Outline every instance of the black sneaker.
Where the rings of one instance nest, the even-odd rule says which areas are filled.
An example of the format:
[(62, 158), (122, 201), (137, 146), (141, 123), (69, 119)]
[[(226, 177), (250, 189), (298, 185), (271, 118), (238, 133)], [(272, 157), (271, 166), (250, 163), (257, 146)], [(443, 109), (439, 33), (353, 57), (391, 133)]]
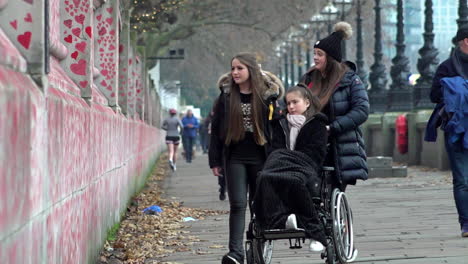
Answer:
[(242, 264), (242, 262), (240, 262), (233, 257), (228, 255), (229, 254), (227, 254), (223, 256), (222, 261), (221, 263), (224, 264)]
[(224, 201), (226, 198), (226, 196), (225, 192), (220, 192), (219, 196), (219, 200)]

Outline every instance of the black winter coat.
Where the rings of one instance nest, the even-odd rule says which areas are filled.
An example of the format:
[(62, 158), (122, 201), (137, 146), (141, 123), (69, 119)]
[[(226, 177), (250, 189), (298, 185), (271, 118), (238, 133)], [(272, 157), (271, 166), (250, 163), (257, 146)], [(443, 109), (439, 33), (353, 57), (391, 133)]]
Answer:
[[(348, 70), (344, 75), (337, 87), (330, 100), (328, 105), (329, 113), (327, 113), (330, 123), (330, 135), (329, 139), (333, 153), (335, 169), (339, 178), (343, 184), (355, 184), (357, 179), (367, 180), (368, 176), (368, 171), (366, 159), (365, 146), (361, 129), (358, 127), (367, 120), (369, 112), (369, 102), (367, 92), (362, 82), (357, 74), (352, 70)], [(312, 71), (310, 71), (302, 77), (301, 82), (309, 85), (311, 81)]]
[[(318, 168), (321, 168), (326, 154), (326, 148), (328, 135), (326, 130), (327, 118), (324, 114), (319, 113), (308, 119), (300, 130), (296, 139), (295, 151), (298, 151), (308, 155)], [(289, 123), (284, 115), (282, 118), (272, 121), (272, 132), (273, 132), (271, 148), (270, 152), (271, 152), (277, 149), (285, 148), (289, 149), (290, 133)]]
[[(230, 84), (230, 74), (225, 74), (219, 79), (218, 83), (221, 93), (216, 102), (212, 119), (209, 152), (209, 164), (210, 168), (219, 167), (225, 169), (226, 161), (229, 160), (230, 152), (230, 146), (226, 146), (224, 142), (226, 138), (229, 120)], [(270, 105), (274, 107), (274, 112), (277, 111), (276, 107), (276, 100), (282, 97), (284, 93), (284, 88), (280, 80), (271, 73), (264, 71), (265, 75), (263, 76), (267, 89), (261, 94), (264, 101), (263, 113), (262, 115), (264, 118), (263, 123), (264, 125), (263, 130), (268, 141), (270, 141), (271, 137), (270, 121), (269, 119), (270, 111), (269, 107)], [(265, 154), (267, 151), (267, 143), (265, 146)]]

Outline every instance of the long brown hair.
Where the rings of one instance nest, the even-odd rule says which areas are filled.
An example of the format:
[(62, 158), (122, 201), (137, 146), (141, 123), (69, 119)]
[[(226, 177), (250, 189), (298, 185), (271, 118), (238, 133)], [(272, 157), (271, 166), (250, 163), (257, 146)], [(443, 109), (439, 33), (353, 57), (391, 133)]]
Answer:
[(313, 94), (317, 96), (320, 100), (321, 110), (329, 102), (330, 98), (333, 94), (336, 89), (338, 84), (348, 70), (348, 66), (344, 63), (339, 62), (327, 54), (326, 57), (326, 65), (325, 70), (323, 75), (321, 71), (313, 68), (311, 70), (311, 81), (313, 85), (311, 89)]
[[(249, 72), (249, 79), (252, 92), (252, 99), (251, 99), (253, 131), (255, 142), (259, 145), (265, 145), (266, 140), (263, 129), (264, 126), (263, 113), (264, 102), (262, 98), (262, 95), (266, 88), (266, 86), (262, 76), (261, 70), (254, 54), (245, 52), (235, 55), (231, 60), (231, 64), (234, 59), (238, 59), (240, 63), (245, 65)], [(244, 138), (245, 133), (241, 108), (240, 89), (239, 85), (234, 82), (231, 74), (230, 81), (231, 84), (230, 88), (229, 121), (225, 143), (227, 146), (232, 142), (238, 142)]]

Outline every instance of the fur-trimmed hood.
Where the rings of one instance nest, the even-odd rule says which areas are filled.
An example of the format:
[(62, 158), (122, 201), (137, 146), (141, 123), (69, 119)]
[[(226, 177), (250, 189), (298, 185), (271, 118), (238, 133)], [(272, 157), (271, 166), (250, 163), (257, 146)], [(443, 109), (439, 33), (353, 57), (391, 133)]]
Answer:
[[(285, 93), (285, 89), (280, 79), (272, 73), (267, 71), (262, 70), (262, 75), (266, 85), (267, 89), (262, 92), (262, 96), (265, 101), (273, 97), (277, 99), (281, 99)], [(230, 92), (231, 77), (231, 73), (229, 72), (222, 75), (218, 80), (217, 84), (219, 89), (223, 92), (229, 94)]]

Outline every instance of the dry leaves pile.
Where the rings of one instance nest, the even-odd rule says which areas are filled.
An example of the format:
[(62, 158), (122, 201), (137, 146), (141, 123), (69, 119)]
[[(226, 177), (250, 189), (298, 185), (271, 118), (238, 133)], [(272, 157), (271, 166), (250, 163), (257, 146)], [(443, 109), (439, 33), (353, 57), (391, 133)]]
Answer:
[[(162, 155), (147, 182), (145, 187), (131, 202), (127, 209), (127, 213), (121, 223), (115, 241), (106, 241), (97, 264), (107, 263), (114, 264), (121, 263), (136, 264), (151, 263), (151, 264), (162, 263), (157, 260), (169, 255), (174, 252), (191, 251), (194, 243), (200, 240), (194, 236), (190, 236), (189, 231), (183, 230), (184, 226), (182, 223), (184, 217), (192, 217), (199, 220), (203, 220), (207, 216), (226, 214), (227, 212), (223, 211), (196, 209), (184, 207), (183, 203), (162, 198), (163, 191), (160, 186), (169, 170), (165, 164), (165, 155)], [(163, 209), (163, 212), (156, 215), (148, 215), (141, 212), (146, 208), (153, 205), (157, 205)]]

